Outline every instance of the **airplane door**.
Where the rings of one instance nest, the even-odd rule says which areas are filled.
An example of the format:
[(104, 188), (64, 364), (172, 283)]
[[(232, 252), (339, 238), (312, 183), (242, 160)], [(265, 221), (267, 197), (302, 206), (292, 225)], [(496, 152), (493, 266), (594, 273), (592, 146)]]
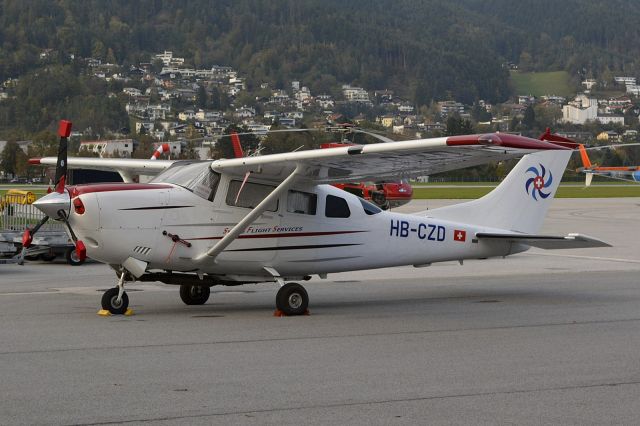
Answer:
[[(278, 200), (271, 205), (234, 241), (226, 248), (220, 256), (220, 260), (265, 263), (275, 258), (277, 252), (278, 230), (281, 224), (281, 201)], [(219, 208), (216, 222), (220, 227), (220, 233), (224, 234), (239, 222), (276, 187), (270, 185), (254, 182), (247, 182), (243, 185), (241, 180), (231, 179), (228, 183), (226, 194)]]

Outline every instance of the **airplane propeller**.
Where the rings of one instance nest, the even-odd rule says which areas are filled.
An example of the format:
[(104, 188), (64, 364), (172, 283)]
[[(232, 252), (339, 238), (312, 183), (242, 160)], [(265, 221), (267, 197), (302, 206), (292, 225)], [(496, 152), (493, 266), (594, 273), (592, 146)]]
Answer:
[(18, 262), (19, 264), (23, 264), (26, 251), (31, 245), (35, 234), (50, 218), (62, 221), (68, 230), (76, 247), (76, 254), (79, 260), (84, 260), (86, 257), (86, 249), (84, 243), (80, 240), (78, 240), (68, 220), (68, 213), (71, 207), (71, 197), (66, 186), (68, 139), (71, 132), (72, 122), (65, 120), (61, 120), (59, 124), (58, 133), (60, 137), (60, 141), (56, 166), (55, 181), (55, 189), (45, 196), (32, 204), (45, 213), (44, 217), (37, 225), (32, 228), (26, 227), (22, 237), (22, 250)]

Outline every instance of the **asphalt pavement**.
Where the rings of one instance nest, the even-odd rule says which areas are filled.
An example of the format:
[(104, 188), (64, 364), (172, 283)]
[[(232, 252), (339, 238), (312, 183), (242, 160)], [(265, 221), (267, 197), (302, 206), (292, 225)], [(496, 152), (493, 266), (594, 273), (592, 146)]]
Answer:
[[(420, 269), (407, 267), (330, 275), (325, 281), (315, 277), (305, 284), (311, 298), (309, 316), (284, 318), (273, 317), (276, 286), (269, 284), (214, 289), (210, 300), (205, 306), (184, 306), (175, 287), (159, 284), (132, 285), (127, 289), (135, 316), (97, 316), (102, 291), (115, 285), (115, 275), (108, 267), (92, 262), (76, 268), (61, 262), (0, 265), (0, 424), (353, 424), (358, 425), (421, 424), (637, 424), (640, 415), (640, 199), (606, 199), (555, 200), (543, 230), (548, 233), (582, 232), (612, 243), (612, 248), (551, 251), (534, 250), (505, 259), (443, 263)], [(448, 202), (420, 200), (400, 209), (419, 212)]]

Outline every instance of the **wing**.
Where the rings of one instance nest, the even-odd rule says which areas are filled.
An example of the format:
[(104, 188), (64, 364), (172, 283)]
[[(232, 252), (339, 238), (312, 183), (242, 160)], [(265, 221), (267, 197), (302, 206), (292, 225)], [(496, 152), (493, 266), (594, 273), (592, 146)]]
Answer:
[(569, 234), (565, 236), (533, 235), (527, 234), (495, 233), (477, 233), (476, 237), (481, 240), (500, 240), (523, 244), (544, 249), (561, 249), (582, 248), (605, 247), (611, 247), (608, 243), (602, 241), (585, 235), (577, 234)]
[[(142, 174), (147, 175), (157, 175), (175, 162), (174, 160), (158, 160), (136, 159), (102, 158), (88, 157), (71, 157), (67, 159), (68, 168), (79, 169), (85, 169), (109, 171), (114, 171), (120, 173), (125, 182), (134, 175)], [(51, 165), (55, 166), (57, 161), (57, 157), (45, 157), (30, 159), (28, 163), (36, 165)]]
[(298, 168), (302, 170), (299, 179), (315, 183), (352, 182), (389, 180), (426, 175), (519, 157), (529, 153), (544, 150), (564, 150), (569, 148), (545, 141), (508, 134), (495, 134), (456, 136), (333, 148), (213, 161), (212, 168), (216, 171), (242, 176), (249, 172), (260, 178), (280, 182)]

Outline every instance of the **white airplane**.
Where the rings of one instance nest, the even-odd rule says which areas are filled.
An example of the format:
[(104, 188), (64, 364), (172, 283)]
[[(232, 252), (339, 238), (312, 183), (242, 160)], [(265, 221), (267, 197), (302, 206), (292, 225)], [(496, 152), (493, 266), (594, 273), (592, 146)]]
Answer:
[[(180, 297), (188, 306), (207, 302), (211, 286), (270, 282), (280, 284), (276, 297), (276, 311), (288, 316), (307, 313), (309, 299), (306, 291), (297, 281), (308, 280), (313, 274), (325, 279), (328, 273), (407, 265), (426, 266), (436, 262), (506, 256), (527, 250), (531, 246), (546, 248), (601, 247), (609, 244), (583, 235), (551, 236), (537, 234), (572, 152), (573, 144), (532, 139), (508, 134), (486, 134), (425, 139), (240, 158), (202, 161), (178, 161), (80, 158), (69, 158), (69, 166), (118, 170), (128, 178), (138, 172), (161, 171), (149, 184), (125, 183), (64, 186), (66, 150), (61, 148), (58, 158), (32, 159), (32, 164), (57, 164), (57, 190), (33, 203), (48, 216), (65, 222), (80, 254), (110, 265), (118, 276), (117, 286), (104, 292), (101, 306), (115, 315), (127, 312), (128, 297), (124, 289), (125, 281), (157, 281), (180, 286)], [(363, 199), (329, 185), (333, 182), (352, 182), (413, 177), (517, 157), (523, 157), (501, 184), (484, 198), (429, 211), (425, 217), (384, 211)], [(61, 126), (61, 139), (71, 131)], [(27, 243), (33, 232), (25, 231)]]

